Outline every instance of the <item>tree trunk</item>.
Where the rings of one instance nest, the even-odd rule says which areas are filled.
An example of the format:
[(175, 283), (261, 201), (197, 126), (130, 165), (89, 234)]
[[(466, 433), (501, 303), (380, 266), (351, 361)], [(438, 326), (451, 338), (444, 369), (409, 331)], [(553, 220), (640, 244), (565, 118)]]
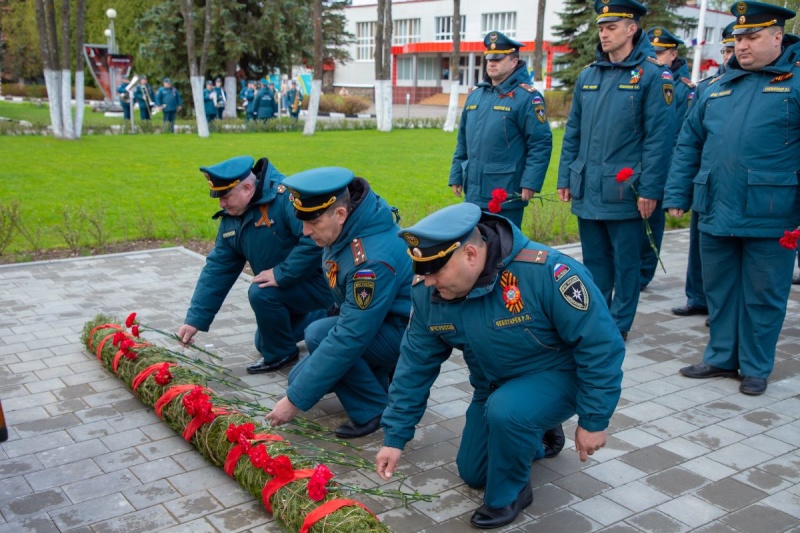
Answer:
[(392, 131), (392, 105), (393, 101), (391, 79), (391, 61), (392, 27), (391, 0), (378, 0), (377, 11), (378, 9), (375, 36), (375, 46), (374, 57), (376, 78), (375, 87), (375, 96), (377, 127), (379, 131), (388, 132)]
[(226, 59), (226, 74), (224, 80), (224, 88), (226, 95), (226, 105), (223, 114), (223, 118), (237, 118), (237, 109), (236, 109), (238, 93), (236, 74), (237, 57), (230, 57)]
[(200, 61), (201, 68), (198, 68), (197, 55), (195, 45), (194, 12), (194, 5), (193, 0), (180, 0), (180, 10), (184, 20), (187, 50), (193, 101), (195, 109), (198, 136), (202, 138), (209, 138), (209, 129), (202, 95), (204, 84), (204, 79), (205, 65), (208, 47), (210, 40), (210, 15), (212, 7), (212, 0), (207, 0), (205, 8), (205, 32)]
[(323, 71), (323, 57), (322, 14), (322, 0), (314, 0), (313, 12), (314, 24), (314, 43), (313, 54), (314, 68), (312, 84), (311, 96), (307, 112), (308, 113), (304, 127), (303, 134), (308, 136), (314, 135), (318, 111), (322, 85)]
[(70, 27), (70, 0), (62, 0), (61, 9), (61, 22), (62, 36), (61, 53), (61, 93), (60, 109), (62, 124), (63, 139), (75, 139), (72, 119), (71, 94)]
[(84, 60), (83, 49), (85, 34), (84, 26), (85, 18), (85, 0), (77, 0), (76, 15), (75, 49), (76, 57), (75, 96), (76, 103), (73, 138), (78, 139), (82, 136), (82, 128), (84, 113), (84, 89), (85, 85), (84, 74)]
[(459, 66), (460, 64), (460, 40), (461, 42), (460, 0), (453, 0), (453, 18), (451, 26), (452, 32), (453, 49), (450, 59), (450, 97), (447, 115), (443, 129), (446, 133), (454, 131), (457, 117), (460, 86)]
[(39, 36), (40, 50), (44, 65), (43, 73), (48, 97), (52, 131), (55, 137), (59, 138), (63, 137), (63, 124), (61, 118), (61, 90), (59, 58), (58, 59), (55, 23), (55, 9), (52, 0), (36, 0), (35, 5), (37, 25)]
[(535, 43), (535, 47), (533, 57), (533, 78), (535, 87), (542, 92), (544, 91), (544, 86), (542, 73), (543, 53), (544, 22), (546, 6), (546, 0), (538, 0), (538, 5)]

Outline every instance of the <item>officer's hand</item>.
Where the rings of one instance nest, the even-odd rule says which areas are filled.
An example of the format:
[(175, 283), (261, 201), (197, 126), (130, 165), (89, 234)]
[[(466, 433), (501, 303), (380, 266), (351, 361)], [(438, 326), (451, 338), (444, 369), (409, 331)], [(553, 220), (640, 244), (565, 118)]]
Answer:
[(678, 218), (682, 217), (685, 213), (686, 212), (682, 209), (670, 208), (668, 211), (670, 216), (677, 218)]
[(460, 185), (451, 185), (452, 190), (453, 192), (456, 196), (461, 197), (462, 193), (462, 186)]
[(286, 396), (277, 403), (270, 413), (265, 416), (265, 419), (271, 427), (282, 425), (292, 420), (297, 414), (299, 410)]
[(642, 218), (649, 218), (655, 210), (657, 203), (657, 201), (653, 199), (639, 198), (638, 203), (638, 209), (640, 213)]
[(184, 324), (177, 330), (177, 335), (182, 345), (186, 346), (193, 343), (193, 338), (199, 330), (196, 328), (188, 324)]
[(568, 202), (571, 200), (571, 196), (570, 189), (568, 188), (560, 188), (558, 189), (557, 189), (559, 197), (563, 202)]
[(585, 462), (588, 458), (588, 456), (592, 455), (601, 448), (605, 446), (607, 437), (606, 431), (590, 432), (577, 425), (575, 434), (575, 446), (576, 450), (579, 454), (580, 461)]
[(274, 269), (268, 269), (270, 270), (265, 270), (254, 276), (253, 281), (255, 283), (259, 283), (259, 288), (274, 287), (280, 286), (279, 285), (275, 278), (274, 273)]
[(376, 457), (376, 472), (384, 481), (389, 481), (396, 468), (402, 453), (400, 449), (385, 446), (381, 448)]
[(535, 195), (537, 191), (530, 189), (526, 188), (522, 188), (521, 197), (523, 201), (529, 201)]

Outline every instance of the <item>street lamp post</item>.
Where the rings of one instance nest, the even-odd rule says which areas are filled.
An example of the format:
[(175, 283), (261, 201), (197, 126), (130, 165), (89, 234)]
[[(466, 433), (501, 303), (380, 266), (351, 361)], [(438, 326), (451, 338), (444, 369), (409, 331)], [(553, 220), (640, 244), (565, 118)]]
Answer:
[[(108, 43), (109, 60), (111, 54), (117, 54), (114, 27), (114, 20), (117, 15), (116, 11), (112, 8), (109, 8), (105, 13), (109, 20), (109, 28), (104, 32), (108, 39)], [(111, 100), (112, 104), (116, 104), (118, 98), (116, 90), (115, 68), (111, 66), (111, 62), (109, 61), (109, 73)]]

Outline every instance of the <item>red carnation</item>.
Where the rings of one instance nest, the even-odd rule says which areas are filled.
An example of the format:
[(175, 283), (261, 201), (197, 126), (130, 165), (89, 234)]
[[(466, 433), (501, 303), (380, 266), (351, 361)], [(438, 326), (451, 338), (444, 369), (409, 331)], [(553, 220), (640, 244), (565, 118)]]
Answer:
[(633, 176), (634, 172), (632, 168), (624, 167), (617, 173), (616, 177), (616, 181), (621, 183), (626, 181)]
[(273, 459), (271, 467), (272, 473), (268, 467), (267, 471), (275, 477), (279, 479), (288, 479), (292, 478), (294, 471), (290, 458), (285, 455), (281, 455)]
[(134, 312), (127, 317), (125, 325), (129, 328), (133, 325), (136, 318), (136, 313)]
[(506, 190), (501, 188), (497, 188), (492, 191), (492, 200), (494, 200), (498, 203), (501, 203), (507, 200), (508, 194)]
[(323, 500), (328, 491), (326, 487), (327, 483), (333, 476), (333, 474), (327, 466), (322, 464), (316, 466), (308, 484), (307, 491), (310, 498), (315, 501), (319, 501)]
[(240, 425), (230, 424), (226, 431), (226, 435), (229, 442), (242, 444), (242, 441), (246, 442), (254, 437), (255, 424), (251, 423), (245, 423)]
[(794, 250), (798, 249), (798, 240), (800, 240), (800, 229), (796, 229), (792, 231), (784, 231), (784, 236), (779, 239), (779, 242), (781, 246), (787, 249)]
[(273, 460), (270, 456), (265, 445), (263, 443), (250, 449), (247, 453), (250, 458), (253, 465), (259, 469), (265, 470), (270, 467)]
[(119, 346), (121, 342), (127, 338), (127, 336), (124, 332), (120, 331), (118, 331), (114, 334), (113, 338), (112, 343), (115, 346)]
[(139, 324), (134, 324), (131, 329), (132, 333), (133, 336), (138, 337), (140, 336)]
[(169, 370), (170, 366), (169, 363), (164, 363), (158, 370), (154, 376), (154, 380), (157, 384), (162, 386), (166, 385), (170, 383), (173, 377)]
[(321, 485), (317, 483), (309, 482), (307, 489), (307, 491), (309, 498), (315, 501), (321, 501), (324, 499), (328, 492), (324, 485)]
[(490, 213), (492, 213), (496, 214), (501, 212), (502, 208), (501, 203), (494, 199), (492, 199), (488, 204), (488, 209)]

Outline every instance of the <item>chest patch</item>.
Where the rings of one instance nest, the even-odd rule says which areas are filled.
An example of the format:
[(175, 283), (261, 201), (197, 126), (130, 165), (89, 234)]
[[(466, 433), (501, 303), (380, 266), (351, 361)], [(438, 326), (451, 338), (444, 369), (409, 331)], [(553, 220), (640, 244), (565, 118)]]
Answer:
[(640, 86), (637, 84), (621, 84), (617, 86), (619, 90), (631, 90), (636, 91), (640, 90)]
[(588, 291), (583, 283), (577, 275), (573, 275), (566, 280), (559, 288), (560, 293), (566, 302), (571, 306), (580, 311), (587, 311), (590, 303)]
[(498, 111), (510, 112), (511, 111), (511, 107), (509, 106), (505, 106), (495, 105), (494, 107), (493, 105), (493, 110)]
[(375, 291), (375, 282), (368, 280), (355, 280), (353, 284), (353, 293), (356, 305), (363, 310), (367, 309), (372, 301)]
[(455, 325), (451, 323), (444, 323), (440, 324), (432, 324), (428, 325), (429, 332), (433, 334), (448, 332), (455, 332), (456, 330)]
[(581, 90), (584, 91), (596, 91), (599, 89), (599, 85), (595, 84), (585, 84), (581, 86)]
[(467, 105), (465, 108), (465, 110), (469, 111), (477, 109), (478, 106), (474, 104), (470, 105)]
[(791, 88), (790, 87), (768, 86), (763, 88), (762, 92), (765, 93), (787, 93), (791, 92)]
[(236, 231), (234, 230), (231, 231), (223, 233), (222, 237), (227, 239), (228, 238), (234, 237), (236, 235)]
[(732, 90), (731, 89), (723, 91), (715, 92), (709, 94), (709, 98), (717, 98), (724, 97), (728, 96), (732, 94)]
[(502, 329), (508, 327), (514, 326), (520, 324), (531, 322), (534, 319), (530, 313), (523, 313), (518, 315), (496, 319), (494, 321), (494, 329)]
[(502, 292), (502, 298), (507, 309), (509, 311), (513, 313), (520, 313), (524, 307), (519, 288), (517, 278), (509, 271), (505, 271), (501, 274), (500, 281)]

